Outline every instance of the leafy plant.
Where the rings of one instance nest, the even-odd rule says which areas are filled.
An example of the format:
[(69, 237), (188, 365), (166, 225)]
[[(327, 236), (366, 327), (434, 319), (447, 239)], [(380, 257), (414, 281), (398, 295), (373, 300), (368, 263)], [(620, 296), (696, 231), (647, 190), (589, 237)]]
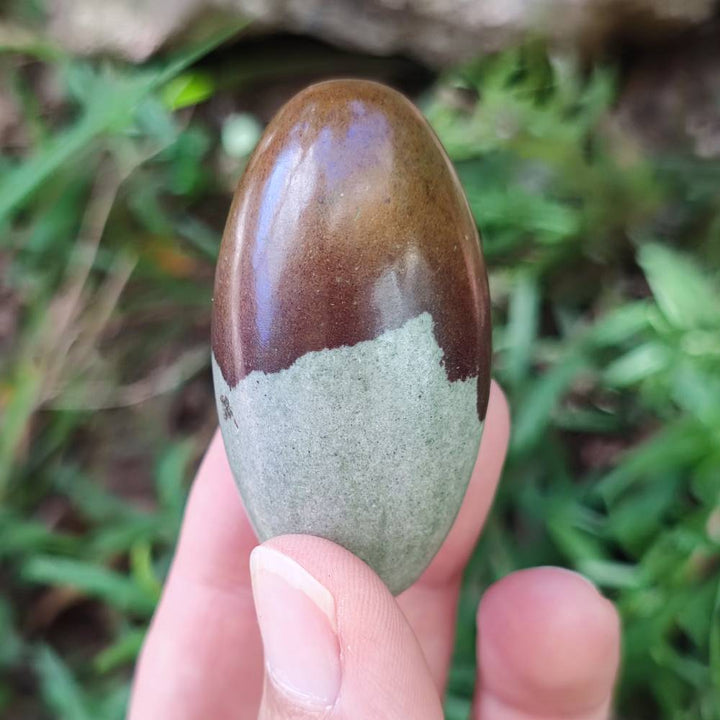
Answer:
[[(714, 198), (680, 189), (688, 162), (628, 153), (629, 140), (609, 134), (615, 81), (611, 72), (599, 68), (583, 74), (569, 62), (553, 62), (532, 46), (509, 52), (449, 74), (444, 91), (429, 102), (428, 114), (458, 167), (483, 234), (496, 312), (496, 374), (509, 393), (514, 415), (510, 454), (495, 512), (469, 570), (461, 610), (447, 717), (467, 717), (474, 675), (473, 622), (478, 598), (486, 585), (515, 568), (556, 562), (582, 571), (616, 601), (624, 619), (624, 667), (620, 691), (620, 716), (717, 719), (720, 685), (716, 645), (720, 583), (720, 534), (717, 529), (720, 503), (720, 273), (700, 269), (701, 258), (713, 256), (718, 209)], [(691, 223), (676, 224), (674, 242), (694, 248), (694, 257), (650, 238), (657, 236), (670, 207), (697, 217), (708, 234), (685, 239)], [(711, 175), (718, 168), (707, 162), (703, 172)]]
[[(474, 682), (474, 617), (478, 599), (489, 583), (519, 567), (556, 562), (583, 571), (618, 603), (626, 629), (619, 706), (620, 717), (717, 720), (720, 704), (720, 276), (719, 163), (683, 156), (649, 157), (612, 123), (620, 73), (598, 65), (583, 71), (570, 57), (552, 57), (538, 44), (529, 44), (448, 72), (425, 100), (424, 108), (457, 167), (485, 241), (495, 314), (495, 373), (510, 397), (514, 420), (511, 450), (496, 506), (468, 571), (461, 601), (446, 717), (467, 718)], [(267, 83), (328, 66), (322, 53), (292, 59), (231, 55), (217, 67), (203, 59), (230, 31), (165, 61), (138, 68), (71, 58), (29, 32), (0, 47), (25, 134), (24, 145), (0, 161), (1, 261), (16, 317), (0, 363), (0, 553), (4, 595), (0, 599), (0, 712), (45, 712), (57, 718), (122, 718), (128, 694), (129, 673), (169, 564), (190, 476), (213, 423), (206, 350), (213, 264), (232, 185), (257, 134), (257, 120), (223, 108), (220, 128), (206, 106), (249, 82)], [(101, 641), (67, 647), (56, 635), (79, 612)], [(39, 112), (38, 74), (45, 73), (61, 97), (53, 112)], [(386, 60), (361, 65), (372, 73)]]

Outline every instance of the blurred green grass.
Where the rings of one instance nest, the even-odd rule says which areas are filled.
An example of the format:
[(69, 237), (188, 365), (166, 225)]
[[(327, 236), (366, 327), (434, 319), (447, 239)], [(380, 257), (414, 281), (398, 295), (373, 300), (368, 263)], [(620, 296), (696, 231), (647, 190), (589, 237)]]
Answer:
[[(531, 44), (446, 73), (419, 101), (457, 167), (481, 230), (490, 271), (494, 314), (495, 374), (509, 395), (514, 417), (510, 454), (493, 514), (466, 574), (446, 714), (451, 720), (468, 717), (474, 674), (474, 612), (483, 588), (518, 567), (556, 563), (584, 572), (619, 605), (625, 629), (624, 662), (618, 701), (620, 718), (720, 719), (720, 259), (720, 163), (677, 153), (650, 156), (612, 121), (621, 77), (610, 67), (581, 68), (572, 58), (551, 58), (541, 46)], [(223, 34), (145, 67), (76, 59), (31, 37), (20, 47), (5, 48), (1, 70), (19, 110), (22, 141), (0, 159), (0, 248), (6, 304), (14, 313), (3, 346), (0, 392), (0, 579), (0, 713), (10, 718), (123, 718), (130, 672), (170, 561), (189, 481), (213, 425), (207, 346), (213, 263), (233, 183), (257, 136), (257, 120), (218, 101), (251, 82), (268, 83), (294, 73), (297, 57), (268, 67), (243, 61), (242, 44), (231, 56), (229, 85), (203, 58), (227, 38)], [(53, 88), (47, 101), (37, 91), (44, 85)]]

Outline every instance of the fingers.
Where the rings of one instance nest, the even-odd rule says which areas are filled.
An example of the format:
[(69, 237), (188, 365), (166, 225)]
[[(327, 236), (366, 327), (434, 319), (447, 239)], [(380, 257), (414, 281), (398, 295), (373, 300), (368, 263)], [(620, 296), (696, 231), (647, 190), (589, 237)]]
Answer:
[[(216, 434), (193, 485), (172, 570), (138, 664), (131, 705), (130, 720), (159, 717), (165, 714), (179, 719), (209, 716), (237, 720), (255, 718), (260, 697), (262, 670), (261, 645), (251, 597), (248, 557), (256, 541), (233, 481), (220, 436)], [(399, 599), (425, 652), (438, 689), (444, 686), (453, 640), (455, 607), (461, 573), (492, 499), (507, 445), (508, 421), (507, 405), (498, 387), (494, 384), (479, 458), (462, 509), (443, 548), (419, 582)], [(238, 695), (245, 699), (237, 706)]]
[(594, 586), (578, 574), (558, 568), (547, 567), (516, 572), (495, 584), (482, 599), (478, 614), (478, 664), (479, 672), (475, 710), (475, 720), (544, 720), (561, 717), (565, 720), (606, 720), (609, 716), (613, 687), (619, 662), (620, 633), (618, 616), (612, 604), (600, 595)]
[(261, 644), (253, 605), (249, 574), (249, 554), (256, 541), (233, 482), (220, 436), (216, 434), (201, 466), (189, 499), (180, 540), (170, 575), (150, 629), (137, 667), (128, 720), (156, 720), (160, 718), (187, 720), (200, 718), (256, 720), (262, 684)]
[(473, 549), (492, 502), (502, 469), (508, 444), (510, 425), (509, 409), (505, 396), (497, 383), (493, 382), (483, 435), (478, 457), (468, 489), (458, 516), (443, 546), (419, 581), (397, 598), (422, 647), (438, 690), (442, 693), (445, 686), (454, 641), (456, 609), (462, 573)]
[(266, 682), (259, 718), (263, 720), (309, 720), (314, 717), (329, 720), (364, 720), (369, 717), (390, 720), (443, 720), (441, 704), (421, 650), (411, 629), (387, 588), (369, 567), (349, 552), (329, 541), (307, 536), (283, 536), (269, 541), (253, 551), (251, 564), (256, 607), (265, 650)]

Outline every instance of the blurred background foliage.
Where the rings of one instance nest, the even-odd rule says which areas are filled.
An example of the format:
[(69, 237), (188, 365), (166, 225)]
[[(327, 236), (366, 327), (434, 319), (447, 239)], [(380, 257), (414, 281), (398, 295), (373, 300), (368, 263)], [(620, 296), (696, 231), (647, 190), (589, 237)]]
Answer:
[(621, 718), (709, 720), (720, 718), (720, 165), (679, 149), (648, 153), (613, 113), (625, 77), (620, 64), (581, 62), (532, 42), (438, 76), (405, 59), (357, 56), (292, 37), (226, 43), (234, 28), (141, 66), (72, 57), (30, 33), (3, 40), (0, 73), (17, 116), (6, 131), (0, 169), (0, 498), (0, 715), (9, 718), (122, 719), (131, 670), (171, 558), (190, 478), (216, 424), (207, 356), (213, 267), (231, 192), (264, 124), (283, 100), (310, 80), (333, 74), (376, 77), (404, 89), (419, 103), (455, 162), (481, 230), (491, 277), (494, 319), (495, 375), (509, 394), (514, 418), (510, 455), (493, 514), (466, 574), (447, 707), (448, 719), (467, 718), (474, 676), (474, 612), (486, 584), (517, 568), (552, 563), (578, 569), (618, 603), (626, 637), (618, 713)]

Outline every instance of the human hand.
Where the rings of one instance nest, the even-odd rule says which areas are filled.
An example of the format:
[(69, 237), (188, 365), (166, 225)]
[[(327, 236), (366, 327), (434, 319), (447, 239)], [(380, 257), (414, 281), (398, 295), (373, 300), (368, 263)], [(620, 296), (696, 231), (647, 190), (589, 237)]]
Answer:
[[(494, 383), (479, 456), (460, 514), (438, 555), (417, 583), (395, 599), (369, 567), (346, 550), (326, 540), (301, 535), (277, 537), (258, 546), (235, 487), (219, 435), (214, 438), (193, 485), (175, 560), (138, 664), (128, 720), (309, 720), (314, 717), (329, 720), (441, 720), (441, 700), (451, 657), (461, 577), (491, 503), (503, 463), (509, 435), (509, 414), (503, 394)], [(614, 607), (584, 578), (567, 570), (547, 567), (515, 572), (488, 589), (478, 609), (478, 677), (474, 711), (475, 720), (606, 720), (610, 713), (611, 695), (619, 659), (619, 622)]]

